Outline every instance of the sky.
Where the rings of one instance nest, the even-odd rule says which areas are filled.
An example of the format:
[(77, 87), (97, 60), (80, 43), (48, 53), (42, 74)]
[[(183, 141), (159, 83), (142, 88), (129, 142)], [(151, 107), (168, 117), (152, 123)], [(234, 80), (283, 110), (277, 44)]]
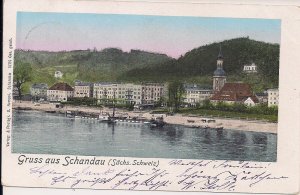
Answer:
[(16, 43), (17, 49), (34, 50), (63, 51), (93, 49), (101, 50), (110, 47), (115, 47), (127, 51), (134, 49), (167, 54), (169, 56), (176, 58), (197, 47), (211, 43), (239, 37), (248, 37), (251, 39), (272, 43), (280, 43), (280, 20), (272, 19), (252, 19), (218, 18), (191, 17), (181, 16), (154, 16), (132, 15), (104, 14), (66, 13), (48, 13), (18, 12), (17, 17), (17, 41)]

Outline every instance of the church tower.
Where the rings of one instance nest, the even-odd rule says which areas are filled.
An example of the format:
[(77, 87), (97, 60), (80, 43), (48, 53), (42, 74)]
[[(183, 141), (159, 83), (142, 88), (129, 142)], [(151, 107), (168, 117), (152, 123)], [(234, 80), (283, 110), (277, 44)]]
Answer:
[(226, 81), (226, 74), (224, 70), (223, 69), (223, 60), (224, 60), (221, 48), (221, 46), (220, 45), (219, 55), (218, 53), (217, 62), (217, 68), (214, 72), (213, 81), (213, 91), (216, 92), (220, 91), (224, 85)]

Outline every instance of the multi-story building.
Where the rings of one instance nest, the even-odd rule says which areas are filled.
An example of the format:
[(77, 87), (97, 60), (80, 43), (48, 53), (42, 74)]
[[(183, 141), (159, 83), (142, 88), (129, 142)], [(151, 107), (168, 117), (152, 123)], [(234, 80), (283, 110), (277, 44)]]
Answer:
[(47, 100), (50, 101), (60, 102), (64, 102), (68, 100), (68, 98), (70, 98), (74, 97), (74, 91), (72, 87), (69, 84), (65, 83), (56, 83), (47, 90)]
[(99, 100), (101, 100), (114, 99), (120, 103), (143, 104), (151, 104), (156, 102), (159, 101), (162, 96), (164, 96), (165, 90), (165, 88), (163, 84), (151, 83), (140, 84), (126, 83), (116, 83), (102, 82), (100, 83), (94, 83), (93, 90), (93, 97)]
[(142, 85), (142, 94), (141, 98), (142, 104), (152, 104), (156, 102), (160, 101), (161, 98), (165, 96), (167, 90), (165, 85), (160, 83), (145, 83), (143, 84)]
[(183, 87), (185, 87), (185, 95), (184, 102), (192, 106), (194, 106), (198, 103), (204, 102), (203, 101), (208, 99), (212, 96), (213, 92), (212, 89), (207, 88), (203, 87), (193, 84), (187, 84)]
[(30, 94), (34, 100), (38, 100), (42, 99), (46, 100), (47, 96), (48, 85), (44, 83), (36, 83), (32, 84), (32, 85), (30, 89)]
[(74, 92), (74, 97), (80, 97), (78, 98), (89, 97), (93, 97), (93, 85), (92, 83), (77, 81), (75, 81)]
[(277, 89), (269, 89), (267, 90), (268, 96), (268, 107), (274, 106), (278, 106), (279, 102), (279, 90)]
[(105, 82), (101, 82), (99, 83), (94, 83), (93, 88), (93, 97), (97, 99), (98, 100), (105, 100), (117, 98), (118, 83)]
[(136, 84), (127, 83), (125, 84), (119, 84), (118, 87), (118, 98), (125, 100), (126, 103), (137, 104), (141, 104), (142, 102), (142, 85)]

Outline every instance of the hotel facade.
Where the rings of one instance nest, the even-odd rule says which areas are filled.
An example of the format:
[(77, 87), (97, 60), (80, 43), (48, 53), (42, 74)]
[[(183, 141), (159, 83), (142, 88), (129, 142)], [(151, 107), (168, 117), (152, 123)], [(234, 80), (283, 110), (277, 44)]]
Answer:
[(117, 101), (121, 103), (140, 104), (152, 104), (159, 101), (165, 94), (166, 93), (166, 89), (164, 84), (156, 83), (135, 84), (131, 83), (115, 83), (105, 82), (102, 82), (98, 83), (94, 83), (93, 88), (93, 97), (97, 99), (98, 100), (109, 100), (116, 99)]

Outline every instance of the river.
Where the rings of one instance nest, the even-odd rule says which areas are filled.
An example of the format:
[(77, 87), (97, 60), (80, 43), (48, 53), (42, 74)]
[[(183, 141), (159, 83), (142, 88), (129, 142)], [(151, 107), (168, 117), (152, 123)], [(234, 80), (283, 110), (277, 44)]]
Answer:
[(113, 125), (100, 122), (96, 120), (80, 119), (74, 119), (68, 118), (61, 114), (55, 114), (36, 111), (26, 111), (14, 110), (13, 115), (12, 148), (13, 153), (49, 154), (66, 155), (110, 156), (129, 157), (193, 159), (218, 160), (236, 160), (274, 162), (277, 156), (277, 135), (270, 133), (247, 132), (236, 130), (229, 130), (217, 131), (209, 129), (188, 128), (183, 126), (167, 125), (162, 129), (152, 128), (144, 124), (117, 123)]

